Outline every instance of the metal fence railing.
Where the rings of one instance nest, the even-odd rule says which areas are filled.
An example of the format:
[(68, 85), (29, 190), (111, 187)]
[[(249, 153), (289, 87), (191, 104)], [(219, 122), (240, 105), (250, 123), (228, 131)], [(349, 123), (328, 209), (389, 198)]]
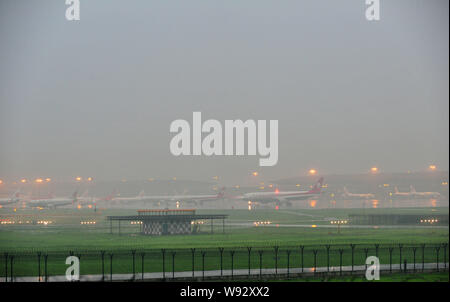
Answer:
[(376, 256), (387, 272), (399, 271), (410, 272), (419, 272), (432, 269), (438, 271), (448, 269), (448, 242), (438, 244), (359, 244), (337, 245), (309, 245), (258, 247), (229, 247), (207, 248), (113, 250), (53, 252), (45, 251), (21, 252), (0, 252), (0, 280), (8, 282), (13, 281), (42, 281), (63, 280), (67, 269), (66, 258), (70, 256), (78, 256), (80, 265), (80, 276), (85, 276), (85, 280), (128, 280), (151, 279), (223, 277), (247, 276), (251, 278), (261, 278), (265, 275), (288, 277), (305, 273), (326, 273), (341, 274), (345, 272), (352, 273), (367, 267), (366, 260), (368, 256)]

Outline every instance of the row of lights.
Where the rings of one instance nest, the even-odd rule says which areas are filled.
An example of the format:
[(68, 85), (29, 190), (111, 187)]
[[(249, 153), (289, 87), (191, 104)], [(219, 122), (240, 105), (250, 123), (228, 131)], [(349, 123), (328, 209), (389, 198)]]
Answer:
[(135, 225), (139, 225), (143, 223), (142, 221), (131, 221), (130, 224)]
[(15, 221), (1, 221), (0, 224), (3, 224), (1, 225), (6, 224), (15, 224)]
[(96, 224), (96, 221), (81, 221), (80, 224), (83, 225), (92, 225)]
[(269, 221), (260, 221), (256, 222), (256, 220), (253, 224), (256, 226), (265, 225), (269, 225), (273, 223)]
[(420, 222), (423, 223), (431, 223), (429, 224), (437, 223), (438, 221), (438, 219), (421, 219)]
[(40, 220), (42, 221), (37, 221), (37, 224), (41, 224), (46, 225), (54, 223), (52, 222), (54, 221)]
[[(49, 177), (45, 178), (36, 178), (34, 181), (34, 182), (39, 184), (42, 183), (48, 183), (52, 181), (53, 180)], [(24, 184), (29, 182), (29, 180), (25, 178), (23, 178), (19, 180), (19, 182)], [(82, 181), (84, 179), (81, 177), (77, 177), (74, 179), (78, 182)], [(93, 179), (92, 177), (88, 177), (85, 179), (89, 182), (93, 181)], [(4, 183), (4, 181), (0, 179), (0, 185)], [(15, 183), (14, 181), (13, 183)]]
[(201, 225), (205, 224), (205, 221), (200, 221), (202, 220), (198, 221), (192, 221), (191, 224), (194, 225)]
[(329, 222), (332, 224), (347, 224), (348, 222), (348, 220), (334, 220)]

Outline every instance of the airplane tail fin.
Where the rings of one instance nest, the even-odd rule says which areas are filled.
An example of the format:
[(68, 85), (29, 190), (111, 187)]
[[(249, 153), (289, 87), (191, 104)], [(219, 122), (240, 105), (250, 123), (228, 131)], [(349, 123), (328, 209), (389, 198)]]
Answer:
[(218, 193), (217, 196), (219, 198), (224, 198), (225, 194), (225, 189), (227, 188), (223, 187), (222, 187)]
[(18, 201), (20, 199), (20, 195), (21, 193), (19, 188), (18, 190), (17, 190), (12, 194), (10, 198), (12, 202), (13, 201)]
[(323, 183), (324, 179), (322, 176), (320, 179), (319, 177), (319, 179), (314, 186), (308, 193), (320, 193)]
[(345, 195), (348, 195), (349, 193), (348, 189), (344, 186), (343, 189)]
[(72, 200), (73, 198), (72, 203), (76, 203), (78, 200), (78, 191), (76, 190), (72, 195)]

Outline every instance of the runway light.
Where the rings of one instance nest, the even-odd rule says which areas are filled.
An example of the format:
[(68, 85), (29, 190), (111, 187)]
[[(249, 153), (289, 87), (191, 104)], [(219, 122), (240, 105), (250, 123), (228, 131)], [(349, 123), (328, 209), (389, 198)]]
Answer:
[(3, 180), (0, 179), (0, 185), (3, 184)]
[(255, 171), (255, 172), (252, 173), (253, 176), (258, 176), (259, 174), (259, 173)]
[(377, 173), (378, 172), (378, 168), (376, 166), (372, 166), (374, 167), (371, 167), (370, 171), (373, 173)]
[(34, 181), (37, 183), (42, 183), (43, 181), (43, 179), (42, 178), (38, 178)]
[(316, 225), (311, 225), (312, 228), (316, 228), (318, 226)]
[(46, 178), (45, 180), (46, 182), (50, 182), (51, 180), (51, 178)]
[(88, 177), (87, 180), (88, 181), (90, 182), (94, 179), (92, 177)]
[(24, 178), (20, 180), (21, 183), (25, 183), (28, 181)]
[(310, 174), (308, 175), (316, 175), (317, 174), (317, 170), (315, 169), (310, 169), (308, 173)]
[(76, 177), (75, 180), (79, 182), (80, 181), (82, 180), (82, 177)]
[(429, 165), (429, 170), (434, 171), (437, 169), (436, 165), (432, 164), (433, 165)]

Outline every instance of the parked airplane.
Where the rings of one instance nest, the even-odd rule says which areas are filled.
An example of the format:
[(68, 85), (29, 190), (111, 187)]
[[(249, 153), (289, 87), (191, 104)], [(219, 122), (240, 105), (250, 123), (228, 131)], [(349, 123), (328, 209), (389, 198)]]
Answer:
[(0, 199), (0, 204), (1, 206), (16, 203), (20, 201), (19, 195), (20, 197), (20, 190), (18, 190), (12, 194), (9, 198), (4, 198)]
[(138, 196), (132, 197), (118, 197), (114, 194), (108, 196), (103, 199), (103, 201), (122, 202), (128, 203), (133, 202), (139, 201), (144, 202), (175, 202), (200, 203), (220, 200), (224, 198), (224, 187), (216, 194), (194, 195), (145, 195), (144, 191), (141, 191)]
[(410, 192), (399, 192), (397, 187), (394, 187), (394, 191), (393, 195), (398, 197), (402, 197), (429, 198), (438, 198), (442, 195), (438, 192), (417, 192), (413, 186), (411, 184), (410, 188)]
[(27, 206), (33, 207), (48, 208), (53, 208), (66, 205), (75, 204), (78, 200), (77, 195), (77, 191), (75, 191), (72, 195), (72, 197), (62, 198), (50, 198), (27, 200), (23, 200), (26, 202)]
[(289, 204), (290, 201), (306, 200), (311, 198), (316, 197), (320, 194), (324, 178), (322, 176), (316, 183), (311, 190), (307, 191), (286, 191), (282, 192), (277, 189), (272, 192), (253, 192), (244, 194), (240, 196), (233, 197), (233, 199), (238, 199), (243, 200), (248, 202), (263, 203), (269, 203), (273, 202), (278, 203), (284, 203)]
[(345, 186), (344, 189), (343, 187), (344, 193), (341, 195), (345, 198), (349, 198), (366, 199), (371, 199), (375, 198), (375, 195), (371, 193), (350, 193)]

